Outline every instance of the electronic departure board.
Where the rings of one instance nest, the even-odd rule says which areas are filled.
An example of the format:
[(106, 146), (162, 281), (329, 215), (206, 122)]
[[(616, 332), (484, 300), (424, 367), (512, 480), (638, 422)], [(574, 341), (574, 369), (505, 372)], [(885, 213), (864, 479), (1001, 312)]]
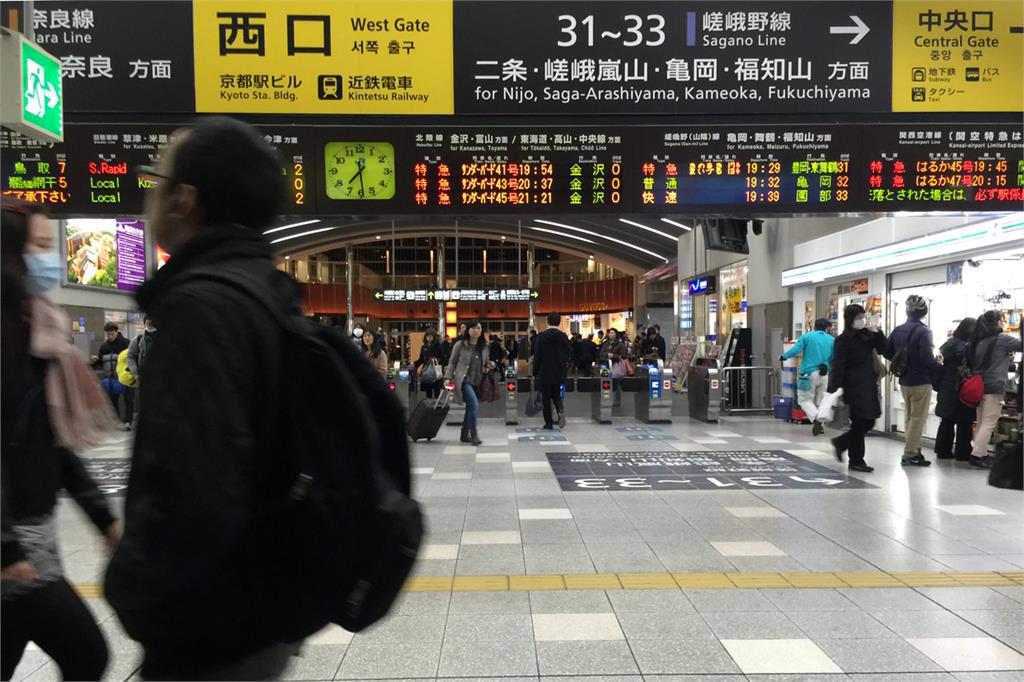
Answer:
[(924, 125), (906, 126), (879, 125), (865, 140), (861, 172), (866, 172), (867, 201), (877, 210), (908, 209), (925, 210), (937, 206), (945, 208), (957, 206), (967, 210), (1019, 210), (1024, 200), (1024, 161), (1021, 126)]
[(650, 152), (633, 163), (640, 179), (637, 201), (642, 210), (674, 211), (681, 207), (702, 207), (714, 212), (735, 210), (743, 206), (743, 212), (781, 211), (792, 212), (840, 212), (851, 210), (851, 176), (860, 145), (859, 130), (832, 126), (795, 126), (721, 126), (658, 131), (658, 138), (649, 141), (645, 147)]
[[(912, 210), (1002, 211), (1024, 209), (1024, 124), (1009, 122), (978, 124), (805, 124), (786, 122), (660, 126), (532, 126), (528, 125), (371, 127), (357, 126), (261, 126), (265, 139), (280, 151), (289, 195), (282, 215), (493, 214), (551, 215), (633, 213), (754, 216)], [(123, 216), (141, 213), (146, 184), (134, 172), (137, 165), (153, 165), (178, 126), (133, 124), (68, 124), (65, 144), (45, 146), (4, 130), (1, 140), (4, 193), (47, 204), (55, 215)]]
[[(6, 129), (0, 132), (0, 147), (2, 151), (2, 190), (4, 194), (47, 205), (54, 215), (129, 215), (142, 213), (145, 192), (154, 183), (136, 175), (138, 166), (156, 166), (162, 150), (171, 141), (178, 125), (98, 124), (85, 126), (67, 125), (64, 143), (55, 145), (42, 144)], [(310, 213), (314, 210), (308, 187), (312, 171), (304, 154), (306, 129), (296, 128), (262, 128), (266, 138), (282, 155), (282, 171), (288, 187), (287, 204), (282, 211), (288, 214)]]

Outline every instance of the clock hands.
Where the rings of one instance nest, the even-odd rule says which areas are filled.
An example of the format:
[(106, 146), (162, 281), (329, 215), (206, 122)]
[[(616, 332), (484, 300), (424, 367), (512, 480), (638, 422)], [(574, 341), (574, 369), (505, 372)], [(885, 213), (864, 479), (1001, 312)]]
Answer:
[(360, 197), (365, 197), (365, 189), (363, 175), (365, 168), (365, 159), (360, 157), (357, 161), (358, 172), (349, 179), (349, 183), (353, 182), (358, 177), (360, 184)]

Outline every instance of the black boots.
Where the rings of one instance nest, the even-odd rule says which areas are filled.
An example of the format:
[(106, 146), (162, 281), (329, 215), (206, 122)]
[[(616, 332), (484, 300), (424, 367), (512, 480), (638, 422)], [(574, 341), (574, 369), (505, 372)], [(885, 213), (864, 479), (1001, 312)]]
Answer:
[(464, 443), (469, 443), (473, 445), (481, 445), (482, 441), (478, 437), (476, 429), (470, 429), (463, 427), (460, 436), (460, 441)]

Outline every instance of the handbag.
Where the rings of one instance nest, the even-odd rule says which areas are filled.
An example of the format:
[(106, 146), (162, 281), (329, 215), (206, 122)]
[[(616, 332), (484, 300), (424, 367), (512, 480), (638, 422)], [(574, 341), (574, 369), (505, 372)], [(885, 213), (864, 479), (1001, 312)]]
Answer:
[(619, 361), (612, 364), (611, 375), (613, 379), (623, 379), (626, 375), (626, 367), (624, 362)]
[(430, 360), (421, 373), (420, 380), (421, 384), (432, 384), (437, 382), (439, 378), (439, 368), (436, 360)]
[(480, 402), (493, 402), (498, 399), (496, 382), (492, 375), (485, 375), (478, 388), (478, 398)]
[(635, 372), (635, 367), (631, 360), (626, 358), (623, 363), (625, 366), (625, 372), (626, 376), (633, 376)]
[(526, 415), (531, 417), (535, 416), (543, 411), (543, 398), (540, 390), (533, 390), (528, 397), (525, 407), (525, 411)]
[[(968, 363), (968, 359), (973, 353), (969, 352), (965, 358), (966, 365), (961, 365), (961, 375), (966, 374), (959, 387), (958, 396), (961, 403), (969, 408), (976, 408), (981, 402), (985, 394), (984, 379), (983, 374), (975, 369), (966, 369), (973, 363)], [(980, 367), (987, 367), (991, 359), (992, 354), (998, 340), (994, 338), (983, 358)]]

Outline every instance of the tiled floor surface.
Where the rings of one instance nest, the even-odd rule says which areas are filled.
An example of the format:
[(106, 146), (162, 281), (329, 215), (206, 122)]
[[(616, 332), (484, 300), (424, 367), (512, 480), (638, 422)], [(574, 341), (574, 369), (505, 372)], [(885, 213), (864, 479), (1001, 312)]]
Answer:
[[(901, 469), (899, 442), (870, 438), (867, 461), (876, 467), (874, 474), (857, 474), (878, 488), (802, 490), (562, 491), (544, 457), (547, 452), (781, 449), (839, 471), (825, 437), (814, 439), (808, 429), (761, 418), (725, 420), (718, 426), (680, 419), (648, 433), (665, 438), (637, 441), (615, 427), (643, 426), (630, 421), (607, 427), (571, 420), (560, 443), (518, 442), (500, 422), (481, 422), (479, 449), (457, 444), (457, 429), (447, 428), (439, 441), (415, 446), (415, 491), (426, 510), (429, 533), (415, 574), (466, 581), (481, 576), (726, 573), (732, 576), (732, 589), (642, 589), (531, 591), (492, 591), (406, 592), (386, 621), (355, 637), (333, 627), (310, 640), (287, 673), (289, 680), (474, 678), (626, 680), (962, 680), (993, 682), (1024, 680), (1024, 587), (873, 587), (743, 588), (743, 574), (863, 573), (1020, 572), (1024, 567), (1024, 495), (986, 486), (985, 473), (939, 461), (928, 469)], [(69, 579), (80, 584), (99, 581), (105, 557), (82, 516), (66, 503), (60, 509), (62, 550)], [(138, 649), (122, 632), (103, 599), (89, 599), (112, 647), (108, 679), (128, 679), (138, 667)], [(58, 673), (42, 652), (29, 649), (14, 679), (55, 680)], [(88, 456), (122, 457), (129, 440), (123, 437)]]

